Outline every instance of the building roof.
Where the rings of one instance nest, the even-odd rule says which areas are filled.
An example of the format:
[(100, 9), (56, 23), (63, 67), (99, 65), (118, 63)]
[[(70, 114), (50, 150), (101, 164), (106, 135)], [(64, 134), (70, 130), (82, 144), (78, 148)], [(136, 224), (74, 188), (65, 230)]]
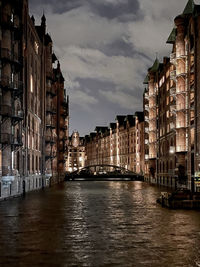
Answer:
[(119, 125), (122, 125), (123, 124), (126, 117), (127, 116), (121, 115), (117, 115), (116, 117), (116, 121), (118, 121)]
[(105, 133), (106, 131), (107, 129), (108, 131), (108, 127), (106, 126), (96, 126), (95, 130), (97, 133), (102, 132), (100, 133)]
[(148, 70), (151, 72), (157, 72), (159, 68), (160, 64), (159, 60), (156, 58), (156, 61), (155, 59), (153, 66)]
[(195, 6), (194, 1), (192, 0), (188, 0), (188, 1), (183, 12), (183, 15), (186, 15), (193, 14)]
[(135, 112), (135, 116), (137, 116), (139, 121), (139, 122), (143, 122), (144, 120), (144, 112)]
[(147, 74), (143, 82), (143, 84), (148, 84), (149, 78), (148, 74)]
[(47, 33), (45, 36), (45, 45), (49, 45), (47, 44), (52, 43), (52, 40), (49, 34)]
[(116, 129), (116, 123), (110, 123), (110, 128), (113, 129), (111, 130)]
[(126, 120), (129, 124), (129, 126), (135, 126), (135, 116), (133, 115), (127, 115)]
[(176, 28), (173, 28), (167, 40), (167, 43), (172, 44), (176, 41)]

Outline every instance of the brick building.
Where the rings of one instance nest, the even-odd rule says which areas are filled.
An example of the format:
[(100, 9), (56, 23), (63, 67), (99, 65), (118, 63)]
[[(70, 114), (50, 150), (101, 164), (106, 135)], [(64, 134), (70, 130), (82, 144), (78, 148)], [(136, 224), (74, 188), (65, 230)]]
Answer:
[(76, 131), (75, 130), (69, 138), (68, 149), (68, 155), (66, 169), (68, 172), (72, 172), (85, 167), (85, 161), (86, 157), (85, 152), (85, 141), (83, 137), (80, 137), (78, 132)]
[(192, 189), (194, 185), (193, 178), (198, 175), (200, 169), (199, 142), (200, 135), (199, 110), (199, 77), (200, 73), (199, 64), (199, 52), (200, 10), (200, 6), (195, 4), (193, 0), (189, 0), (182, 14), (177, 16), (174, 21), (175, 25), (167, 41), (172, 47), (172, 51), (169, 58), (165, 58), (161, 64), (157, 59), (153, 66), (148, 70), (148, 74), (145, 80), (144, 107), (146, 129), (145, 127), (145, 175), (153, 182), (169, 186), (175, 186), (175, 178), (181, 183), (186, 184), (188, 188)]
[(40, 25), (35, 25), (34, 17), (30, 18), (28, 10), (28, 1), (23, 0), (13, 1), (2, 0), (0, 3), (0, 64), (0, 121), (0, 197), (7, 197), (20, 194), (24, 191), (33, 190), (48, 185), (50, 181), (53, 183), (58, 181), (63, 174), (64, 168), (64, 156), (68, 135), (68, 101), (64, 87), (64, 79), (61, 72), (59, 62), (55, 68), (53, 64), (58, 60), (52, 51), (53, 44), (50, 36), (46, 31), (46, 19), (43, 14)]
[(116, 123), (110, 123), (110, 127), (100, 126), (96, 127), (95, 132), (89, 135), (85, 136), (85, 142), (86, 160), (85, 165), (87, 166), (99, 164), (112, 165), (123, 167), (134, 172), (138, 173), (143, 174), (144, 170), (144, 117), (143, 112), (136, 112), (135, 115), (131, 115), (123, 116), (120, 115), (116, 116)]

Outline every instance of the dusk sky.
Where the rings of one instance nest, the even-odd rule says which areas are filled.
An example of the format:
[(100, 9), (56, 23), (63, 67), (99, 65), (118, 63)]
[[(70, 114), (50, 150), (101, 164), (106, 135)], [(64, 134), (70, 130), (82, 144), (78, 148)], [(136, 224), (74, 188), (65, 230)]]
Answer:
[[(37, 24), (40, 23), (40, 17), (42, 16), (43, 10), (47, 19), (47, 30), (50, 34), (53, 40), (54, 50), (60, 62), (65, 80), (65, 86), (70, 98), (70, 133), (75, 129), (79, 131), (81, 135), (89, 134), (98, 125), (106, 126), (115, 120), (116, 115), (134, 114), (137, 111), (142, 111), (143, 81), (148, 68), (152, 65), (157, 53), (160, 60), (165, 56), (169, 56), (171, 49), (171, 45), (167, 45), (166, 41), (173, 27), (174, 17), (182, 12), (188, 0), (91, 0), (30, 0), (30, 15), (34, 14)], [(199, 4), (200, 0), (195, 3)]]

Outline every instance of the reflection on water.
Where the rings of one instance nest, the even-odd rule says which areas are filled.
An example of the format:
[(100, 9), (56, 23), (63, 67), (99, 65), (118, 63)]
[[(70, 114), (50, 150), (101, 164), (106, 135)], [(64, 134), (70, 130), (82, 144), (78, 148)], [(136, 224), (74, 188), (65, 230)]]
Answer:
[(199, 250), (200, 238), (200, 213), (196, 211), (175, 211), (162, 208), (156, 203), (156, 199), (160, 193), (159, 189), (140, 182), (69, 182), (55, 188), (27, 195), (25, 199), (17, 199), (0, 203), (0, 266), (95, 266), (164, 266), (200, 266), (200, 254)]

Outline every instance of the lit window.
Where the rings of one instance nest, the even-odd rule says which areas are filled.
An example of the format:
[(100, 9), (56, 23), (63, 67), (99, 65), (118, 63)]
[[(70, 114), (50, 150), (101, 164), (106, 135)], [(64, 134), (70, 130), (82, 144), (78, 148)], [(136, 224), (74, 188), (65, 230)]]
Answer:
[(30, 78), (30, 90), (33, 94), (33, 77), (31, 73)]
[(35, 40), (34, 45), (34, 46), (36, 54), (38, 54), (38, 50), (39, 46), (37, 42)]

